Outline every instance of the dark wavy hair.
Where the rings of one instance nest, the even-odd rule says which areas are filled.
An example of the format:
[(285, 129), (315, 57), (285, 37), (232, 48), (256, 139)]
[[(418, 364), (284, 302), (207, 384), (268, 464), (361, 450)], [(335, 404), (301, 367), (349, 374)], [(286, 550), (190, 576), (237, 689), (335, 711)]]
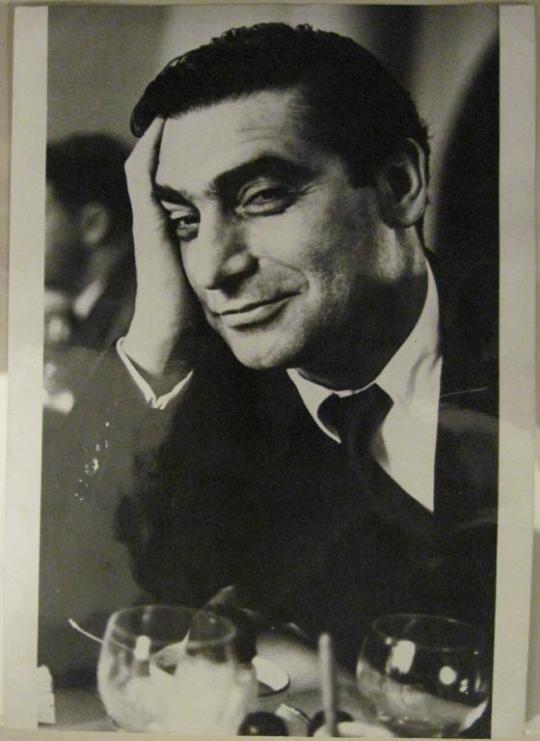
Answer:
[(147, 87), (131, 116), (131, 129), (135, 136), (141, 136), (156, 116), (176, 116), (193, 109), (267, 90), (299, 89), (306, 103), (305, 134), (342, 156), (354, 185), (371, 185), (374, 168), (403, 145), (404, 140), (411, 138), (420, 145), (429, 161), (429, 147), (427, 131), (410, 96), (371, 53), (351, 39), (334, 33), (314, 30), (308, 25), (293, 27), (280, 23), (265, 23), (229, 30), (209, 43), (173, 59)]

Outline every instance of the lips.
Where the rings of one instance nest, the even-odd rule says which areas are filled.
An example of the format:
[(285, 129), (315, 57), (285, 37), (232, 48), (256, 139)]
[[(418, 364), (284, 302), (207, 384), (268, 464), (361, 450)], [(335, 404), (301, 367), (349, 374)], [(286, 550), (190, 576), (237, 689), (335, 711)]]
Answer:
[(272, 299), (248, 303), (238, 307), (232, 307), (216, 313), (222, 323), (229, 327), (237, 328), (257, 325), (268, 321), (281, 311), (287, 302), (291, 299), (294, 294), (290, 294)]

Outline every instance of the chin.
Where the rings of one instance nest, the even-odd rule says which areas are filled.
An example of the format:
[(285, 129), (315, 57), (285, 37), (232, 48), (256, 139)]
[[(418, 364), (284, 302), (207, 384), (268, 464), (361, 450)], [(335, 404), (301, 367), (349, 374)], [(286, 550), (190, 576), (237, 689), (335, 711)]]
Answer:
[(259, 337), (243, 337), (241, 341), (231, 341), (230, 337), (226, 338), (226, 342), (238, 361), (243, 365), (254, 370), (270, 370), (290, 368), (296, 366), (299, 353), (295, 347), (281, 342), (272, 342), (270, 338), (263, 338)]

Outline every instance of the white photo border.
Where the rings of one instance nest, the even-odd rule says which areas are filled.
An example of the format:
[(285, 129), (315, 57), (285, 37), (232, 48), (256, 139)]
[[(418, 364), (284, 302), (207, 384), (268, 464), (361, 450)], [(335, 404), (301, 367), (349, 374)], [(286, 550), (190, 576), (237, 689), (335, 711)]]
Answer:
[[(501, 287), (500, 292), (500, 438), (499, 523), (495, 657), (492, 721), (492, 737), (522, 735), (524, 722), (532, 531), (534, 455), (534, 377), (535, 226), (534, 215), (535, 178), (534, 163), (535, 123), (534, 97), (535, 31), (533, 6), (500, 6), (501, 71), (500, 242)], [(47, 67), (47, 7), (21, 7), (16, 10), (15, 32), (10, 251), (8, 461), (5, 518), (6, 571), (4, 579), (5, 601), (5, 672), (4, 691), (5, 723), (9, 728), (36, 728), (35, 664), (37, 651), (37, 609), (40, 497), (43, 270)], [(88, 741), (106, 739), (107, 733), (84, 734)], [(46, 731), (48, 739), (57, 734)]]

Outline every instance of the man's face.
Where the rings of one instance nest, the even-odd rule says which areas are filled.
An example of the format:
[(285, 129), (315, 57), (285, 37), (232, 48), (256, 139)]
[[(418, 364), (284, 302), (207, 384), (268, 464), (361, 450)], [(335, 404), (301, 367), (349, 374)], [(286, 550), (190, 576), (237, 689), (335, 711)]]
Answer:
[(47, 184), (46, 195), (45, 257), (45, 282), (47, 286), (63, 289), (70, 291), (76, 288), (78, 278), (84, 264), (84, 251), (81, 244), (79, 221), (76, 214), (72, 213), (61, 201), (56, 194), (54, 188), (51, 184)]
[(337, 340), (370, 335), (377, 291), (399, 280), (403, 266), (392, 231), (380, 218), (377, 195), (373, 188), (353, 188), (341, 158), (304, 136), (302, 101), (297, 91), (267, 91), (192, 111), (165, 122), (156, 177), (156, 193), (174, 225), (185, 272), (211, 326), (220, 334), (240, 362), (251, 368), (306, 367), (314, 359), (333, 354)]

